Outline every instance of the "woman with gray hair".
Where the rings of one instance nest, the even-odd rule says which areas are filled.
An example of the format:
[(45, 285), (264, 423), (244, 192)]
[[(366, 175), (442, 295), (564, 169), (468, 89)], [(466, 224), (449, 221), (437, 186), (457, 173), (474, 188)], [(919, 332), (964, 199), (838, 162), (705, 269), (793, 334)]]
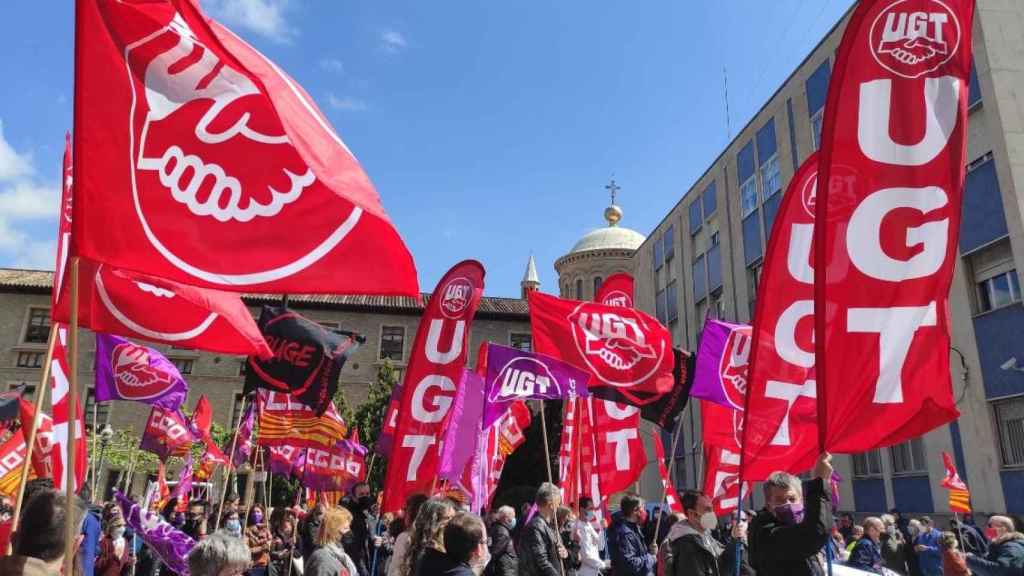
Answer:
[(196, 544), (189, 553), (188, 558), (189, 569), (191, 576), (239, 576), (249, 569), (251, 562), (251, 554), (245, 543), (240, 539), (224, 531), (218, 531)]

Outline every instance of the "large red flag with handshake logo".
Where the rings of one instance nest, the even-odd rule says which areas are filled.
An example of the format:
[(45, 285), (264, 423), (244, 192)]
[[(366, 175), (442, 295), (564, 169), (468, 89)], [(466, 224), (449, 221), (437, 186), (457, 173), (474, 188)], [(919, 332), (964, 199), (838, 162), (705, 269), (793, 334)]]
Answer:
[(74, 159), (75, 190), (72, 254), (121, 269), (139, 272), (191, 285), (235, 291), (370, 294), (419, 295), (414, 261), (384, 210), (378, 194), (357, 161), (304, 90), (272, 62), (200, 10), (197, 0), (79, 0), (76, 4)]
[(911, 439), (958, 417), (950, 379), (949, 355), (950, 339), (949, 293), (957, 257), (965, 165), (968, 90), (974, 0), (862, 0), (850, 19), (838, 51), (823, 123), (815, 233), (814, 288), (819, 431), (822, 447), (833, 452), (854, 453)]
[(397, 402), (389, 406), (381, 436), (390, 436), (386, 443), (390, 444), (383, 508), (384, 512), (395, 512), (403, 506), (407, 496), (414, 493), (427, 493), (436, 480), (439, 471), (442, 433), (457, 393), (457, 387), (467, 360), (471, 324), (483, 293), (485, 271), (479, 262), (468, 260), (456, 265), (444, 276), (431, 296), (421, 319), (402, 385), (392, 397)]

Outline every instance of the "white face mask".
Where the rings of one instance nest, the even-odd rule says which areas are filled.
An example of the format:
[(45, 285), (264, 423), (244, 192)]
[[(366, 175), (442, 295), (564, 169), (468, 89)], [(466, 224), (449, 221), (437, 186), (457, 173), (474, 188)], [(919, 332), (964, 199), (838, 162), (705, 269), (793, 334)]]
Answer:
[(481, 576), (492, 558), (491, 557), (488, 546), (484, 545), (482, 547), (482, 554), (471, 562), (471, 568), (476, 576)]
[(716, 515), (712, 511), (708, 511), (701, 515), (700, 520), (700, 524), (705, 531), (713, 530), (718, 524), (718, 520)]

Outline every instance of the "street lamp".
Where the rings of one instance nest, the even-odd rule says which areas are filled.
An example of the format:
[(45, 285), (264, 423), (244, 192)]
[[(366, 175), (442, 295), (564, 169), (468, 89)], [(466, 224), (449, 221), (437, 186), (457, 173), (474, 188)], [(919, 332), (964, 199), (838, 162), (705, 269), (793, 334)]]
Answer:
[(109, 423), (105, 423), (99, 432), (100, 452), (100, 456), (97, 470), (99, 471), (94, 475), (93, 480), (92, 494), (94, 499), (98, 493), (98, 479), (102, 474), (103, 468), (105, 461), (105, 453), (115, 433)]
[(1012, 357), (1009, 359), (1000, 366), (1002, 370), (1011, 371), (1024, 372), (1024, 367), (1018, 366), (1018, 362), (1016, 357)]

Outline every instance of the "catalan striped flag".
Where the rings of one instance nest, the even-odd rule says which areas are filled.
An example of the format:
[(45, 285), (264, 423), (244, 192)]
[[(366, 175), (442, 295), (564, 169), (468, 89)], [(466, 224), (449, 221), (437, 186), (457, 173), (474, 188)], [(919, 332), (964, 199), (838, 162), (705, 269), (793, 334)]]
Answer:
[[(20, 428), (0, 446), (0, 494), (9, 498), (17, 497), (21, 476), (21, 470), (27, 454), (27, 446)], [(30, 466), (29, 473), (29, 480), (35, 477), (34, 470)]]
[(959, 476), (952, 458), (948, 452), (942, 452), (945, 469), (946, 467), (946, 476), (943, 480), (941, 485), (949, 490), (949, 507), (951, 512), (966, 513), (971, 513), (969, 489)]
[(312, 448), (331, 451), (345, 438), (347, 431), (346, 423), (336, 411), (333, 402), (329, 403), (325, 412), (318, 416), (313, 409), (286, 393), (259, 390), (259, 425), (258, 444), (262, 446), (293, 446), (297, 448)]

